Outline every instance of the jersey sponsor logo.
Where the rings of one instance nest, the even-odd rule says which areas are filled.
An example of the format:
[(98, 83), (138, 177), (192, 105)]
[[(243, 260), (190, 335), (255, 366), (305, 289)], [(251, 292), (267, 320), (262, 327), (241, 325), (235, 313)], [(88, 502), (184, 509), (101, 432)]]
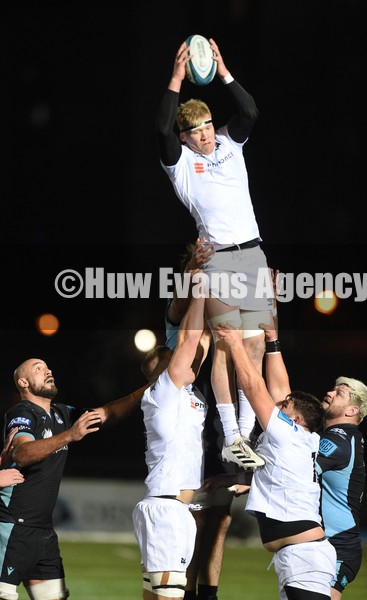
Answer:
[[(233, 158), (233, 152), (229, 152), (226, 156), (215, 162), (211, 161), (207, 161), (206, 164), (209, 172), (219, 167), (224, 163)], [(204, 173), (204, 163), (195, 162), (194, 165), (195, 173)]]
[(14, 570), (14, 567), (7, 567), (7, 572), (9, 576)]
[(204, 164), (202, 163), (194, 163), (195, 174), (196, 173), (204, 173)]
[(191, 397), (190, 399), (191, 407), (192, 408), (196, 410), (201, 410), (202, 412), (205, 408), (205, 404), (201, 401), (196, 398), (195, 399)]
[(26, 425), (19, 425), (18, 428), (19, 432), (22, 431), (32, 431), (32, 428), (30, 426)]
[(190, 396), (191, 409), (192, 408), (196, 410), (199, 409), (199, 410), (204, 411), (206, 407), (206, 401), (202, 400), (195, 395), (195, 392), (199, 391), (198, 390), (194, 390), (192, 385), (185, 387), (189, 394)]
[(13, 419), (12, 420), (8, 426), (9, 429), (15, 426), (23, 425), (30, 426), (31, 424), (31, 420), (27, 418), (23, 417), (17, 417)]
[(54, 454), (56, 454), (62, 451), (66, 451), (68, 450), (68, 446), (66, 445), (57, 450), (55, 450)]
[[(43, 429), (42, 435), (43, 439), (45, 439), (53, 437), (53, 434), (51, 430), (49, 429), (45, 429), (44, 431)], [(59, 452), (68, 450), (68, 446), (66, 445), (54, 451), (53, 454), (58, 454)]]
[(207, 163), (208, 170), (212, 170), (218, 167), (232, 158), (233, 158), (233, 153), (232, 151), (227, 154), (227, 155), (215, 162), (212, 161), (208, 162)]
[(336, 444), (330, 440), (325, 438), (324, 438), (320, 440), (319, 449), (319, 453), (325, 456), (330, 456), (337, 448)]

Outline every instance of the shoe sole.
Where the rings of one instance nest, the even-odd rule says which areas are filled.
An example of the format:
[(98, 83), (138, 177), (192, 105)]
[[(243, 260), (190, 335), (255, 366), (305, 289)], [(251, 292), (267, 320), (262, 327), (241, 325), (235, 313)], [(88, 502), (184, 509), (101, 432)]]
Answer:
[(265, 465), (265, 461), (259, 457), (256, 461), (252, 458), (240, 458), (236, 456), (234, 451), (231, 451), (231, 459), (222, 452), (222, 460), (228, 463), (233, 462), (241, 467), (246, 469), (257, 468)]

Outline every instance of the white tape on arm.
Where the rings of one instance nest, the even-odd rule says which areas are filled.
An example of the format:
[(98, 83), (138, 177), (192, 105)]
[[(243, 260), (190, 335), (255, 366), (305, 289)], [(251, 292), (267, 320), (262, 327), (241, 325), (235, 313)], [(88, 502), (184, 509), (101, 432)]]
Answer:
[(226, 76), (221, 78), (222, 82), (226, 85), (234, 81), (234, 79), (233, 77), (229, 72)]

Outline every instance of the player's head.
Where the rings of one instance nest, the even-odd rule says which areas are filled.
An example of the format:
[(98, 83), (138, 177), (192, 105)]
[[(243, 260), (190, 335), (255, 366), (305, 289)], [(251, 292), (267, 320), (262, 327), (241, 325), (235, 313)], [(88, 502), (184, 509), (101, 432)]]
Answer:
[(321, 430), (323, 426), (324, 410), (321, 402), (314, 395), (301, 391), (291, 391), (280, 405), (281, 410), (296, 422), (308, 429), (311, 432), (315, 432)]
[(173, 352), (171, 349), (166, 346), (161, 345), (157, 346), (148, 352), (144, 357), (141, 364), (141, 369), (143, 373), (147, 379), (150, 383), (154, 383), (158, 378), (161, 373), (167, 368), (171, 359)]
[(190, 130), (198, 127), (207, 119), (211, 119), (211, 113), (207, 104), (199, 99), (192, 99), (180, 104), (178, 108), (176, 119), (180, 132), (184, 132), (185, 129)]
[(181, 104), (178, 108), (176, 120), (179, 128), (181, 141), (194, 151), (200, 154), (207, 155), (213, 152), (215, 145), (215, 131), (213, 126), (211, 113), (206, 103), (197, 99), (191, 99), (186, 102)]
[(32, 396), (37, 396), (43, 398), (52, 399), (56, 396), (58, 391), (55, 385), (51, 370), (43, 360), (38, 358), (32, 358), (26, 360), (17, 367), (14, 372), (14, 382), (22, 398)]
[(344, 420), (350, 420), (359, 424), (367, 414), (367, 386), (361, 381), (353, 378), (349, 378), (344, 376), (339, 376), (336, 380), (334, 389), (326, 394), (323, 402), (325, 410), (325, 418), (329, 420), (333, 419)]

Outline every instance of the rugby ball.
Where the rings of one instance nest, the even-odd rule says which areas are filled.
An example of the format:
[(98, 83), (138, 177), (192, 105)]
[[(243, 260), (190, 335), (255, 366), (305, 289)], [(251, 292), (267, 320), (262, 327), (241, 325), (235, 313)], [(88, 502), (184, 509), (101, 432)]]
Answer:
[(209, 84), (213, 80), (216, 73), (217, 66), (217, 62), (212, 59), (214, 54), (207, 39), (200, 35), (196, 34), (190, 36), (186, 39), (186, 43), (190, 48), (190, 59), (186, 64), (186, 76), (190, 82), (201, 86)]

